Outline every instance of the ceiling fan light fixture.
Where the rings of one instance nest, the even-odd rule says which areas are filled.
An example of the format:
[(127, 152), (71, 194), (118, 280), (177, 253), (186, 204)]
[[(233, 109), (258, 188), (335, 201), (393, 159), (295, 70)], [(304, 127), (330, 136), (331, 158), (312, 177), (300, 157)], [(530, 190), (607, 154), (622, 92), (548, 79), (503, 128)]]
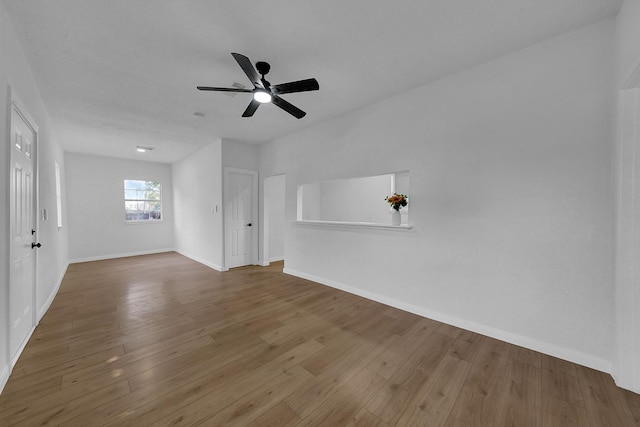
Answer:
[(254, 92), (253, 96), (256, 101), (260, 103), (267, 103), (271, 102), (272, 98), (271, 94), (265, 91), (258, 91)]
[(196, 86), (197, 90), (208, 91), (216, 91), (230, 94), (243, 93), (253, 93), (253, 98), (243, 113), (241, 117), (252, 117), (261, 103), (271, 103), (298, 119), (303, 118), (306, 114), (305, 112), (280, 97), (280, 95), (294, 93), (319, 90), (319, 85), (316, 79), (312, 78), (273, 85), (265, 80), (265, 76), (270, 70), (270, 65), (262, 60), (256, 63), (255, 68), (247, 56), (237, 53), (230, 53), (253, 85), (253, 89), (245, 88), (238, 84), (234, 83), (233, 87), (224, 87)]

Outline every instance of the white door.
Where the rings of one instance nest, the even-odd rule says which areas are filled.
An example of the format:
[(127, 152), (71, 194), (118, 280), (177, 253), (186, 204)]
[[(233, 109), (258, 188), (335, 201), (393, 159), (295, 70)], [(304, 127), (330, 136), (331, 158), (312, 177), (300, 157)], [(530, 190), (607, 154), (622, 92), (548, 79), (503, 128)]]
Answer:
[(29, 336), (35, 323), (34, 313), (35, 263), (35, 248), (31, 247), (35, 239), (36, 219), (35, 211), (36, 207), (34, 170), (37, 135), (37, 128), (13, 102), (11, 117), (11, 166), (10, 189), (10, 224), (11, 232), (10, 263), (11, 261), (9, 308), (10, 318), (10, 356), (13, 363)]
[(225, 172), (225, 264), (226, 268), (230, 268), (253, 264), (255, 263), (256, 248), (254, 248), (254, 240), (257, 236), (254, 231), (256, 227), (254, 209), (256, 208), (257, 172), (227, 168)]

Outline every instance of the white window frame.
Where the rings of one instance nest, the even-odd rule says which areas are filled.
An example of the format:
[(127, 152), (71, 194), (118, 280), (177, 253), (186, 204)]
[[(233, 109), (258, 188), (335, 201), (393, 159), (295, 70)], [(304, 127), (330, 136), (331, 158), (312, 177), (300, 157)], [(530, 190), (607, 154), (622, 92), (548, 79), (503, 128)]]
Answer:
[[(162, 199), (162, 183), (159, 181), (139, 179), (124, 179), (123, 185), (124, 217), (125, 223), (136, 224), (146, 224), (162, 222), (164, 219)], [(160, 218), (156, 219), (152, 218), (150, 214), (148, 218), (127, 219), (128, 212), (126, 206), (127, 202), (159, 202), (160, 206)], [(148, 183), (157, 183), (159, 186), (159, 200), (150, 199), (133, 198), (127, 198), (126, 190), (136, 190), (133, 188), (127, 188), (127, 181), (134, 181)]]

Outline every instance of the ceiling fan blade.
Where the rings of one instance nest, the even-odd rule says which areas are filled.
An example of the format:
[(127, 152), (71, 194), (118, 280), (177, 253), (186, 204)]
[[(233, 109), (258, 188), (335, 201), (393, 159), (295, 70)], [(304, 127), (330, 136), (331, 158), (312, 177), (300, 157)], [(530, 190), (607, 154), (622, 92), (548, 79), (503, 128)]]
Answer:
[(214, 87), (200, 86), (196, 86), (198, 90), (208, 91), (212, 91), (233, 92), (247, 92), (249, 93), (254, 91), (251, 89), (230, 88)]
[(290, 93), (310, 91), (319, 90), (319, 84), (315, 78), (308, 79), (271, 86), (272, 91), (277, 94), (285, 94)]
[(253, 115), (261, 103), (259, 102), (254, 99), (252, 99), (252, 100), (242, 115), (242, 117), (249, 117), (253, 116)]
[(276, 95), (273, 95), (272, 99), (272, 103), (277, 106), (289, 113), (298, 119), (300, 119), (306, 115), (306, 113), (283, 99)]
[(263, 84), (256, 70), (251, 62), (248, 57), (238, 53), (231, 53), (236, 60), (239, 65), (253, 84), (255, 87), (264, 89)]

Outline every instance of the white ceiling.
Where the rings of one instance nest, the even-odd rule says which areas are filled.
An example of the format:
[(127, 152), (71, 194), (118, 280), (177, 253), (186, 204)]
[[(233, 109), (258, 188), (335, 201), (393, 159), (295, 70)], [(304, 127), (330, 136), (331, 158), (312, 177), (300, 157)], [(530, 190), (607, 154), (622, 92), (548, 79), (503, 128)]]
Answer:
[[(13, 22), (47, 108), (58, 140), (67, 150), (172, 163), (218, 137), (260, 144), (362, 107), (562, 33), (616, 14), (622, 0), (351, 0), (297, 1), (289, 0), (255, 1), (159, 0), (2, 0)], [(285, 95), (285, 99), (308, 113), (301, 121), (272, 105), (262, 105), (251, 119), (240, 117), (250, 100), (250, 94), (235, 95), (197, 91), (195, 85), (230, 86), (235, 82), (252, 87), (230, 52), (240, 52), (255, 62), (262, 59), (272, 65), (267, 79), (274, 84), (313, 77), (320, 83), (320, 91)], [(142, 155), (135, 152), (135, 145), (155, 146), (156, 151)]]

